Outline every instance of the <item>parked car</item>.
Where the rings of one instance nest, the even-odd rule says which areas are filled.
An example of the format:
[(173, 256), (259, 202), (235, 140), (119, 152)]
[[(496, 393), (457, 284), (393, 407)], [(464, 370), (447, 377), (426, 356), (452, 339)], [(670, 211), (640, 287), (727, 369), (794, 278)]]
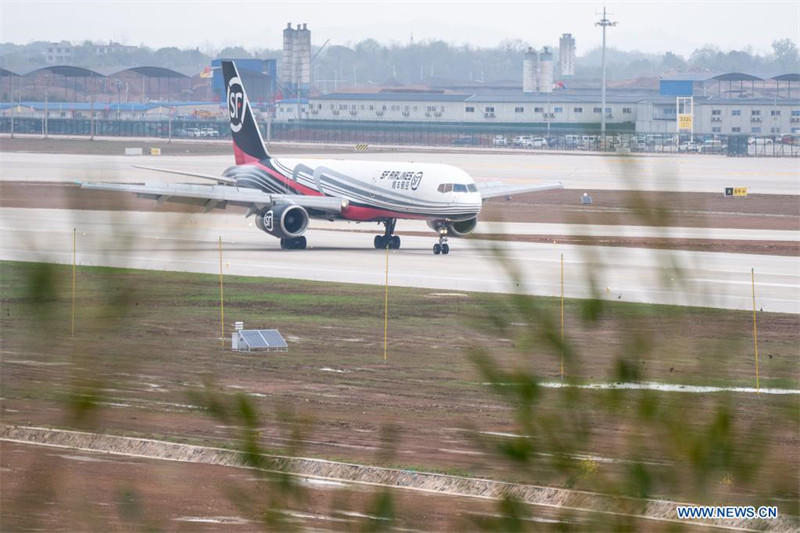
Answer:
[(478, 137), (473, 135), (459, 135), (453, 140), (453, 144), (461, 146), (470, 145), (478, 145), (479, 141)]
[(203, 128), (201, 131), (202, 135), (200, 136), (205, 137), (219, 137), (219, 131), (213, 128)]
[(508, 145), (508, 141), (507, 138), (501, 135), (498, 135), (494, 137), (493, 141), (493, 145), (499, 147)]
[(581, 138), (579, 135), (566, 135), (564, 139), (564, 144), (565, 148), (570, 149), (575, 149), (580, 146)]
[(725, 153), (727, 150), (727, 146), (723, 144), (721, 140), (715, 139), (711, 139), (703, 142), (704, 143), (698, 147), (698, 152), (706, 154), (714, 154)]
[(546, 144), (547, 142), (547, 147), (552, 148), (557, 148), (561, 147), (562, 143), (562, 139), (560, 137), (554, 136), (550, 136), (545, 138)]
[(531, 139), (529, 147), (534, 148), (544, 148), (548, 147), (548, 144), (546, 139), (541, 137), (536, 137)]
[(531, 137), (529, 136), (515, 136), (512, 141), (512, 145), (518, 147), (523, 147), (527, 145)]
[(678, 145), (678, 152), (699, 152), (699, 146), (696, 142), (692, 141), (686, 141)]

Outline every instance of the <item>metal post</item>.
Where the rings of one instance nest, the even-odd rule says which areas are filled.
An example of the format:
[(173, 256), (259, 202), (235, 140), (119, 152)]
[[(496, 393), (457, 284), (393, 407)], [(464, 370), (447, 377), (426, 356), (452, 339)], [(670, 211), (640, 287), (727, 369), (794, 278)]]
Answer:
[(90, 115), (90, 140), (94, 140), (95, 125), (94, 118), (94, 95), (91, 96)]
[(560, 317), (561, 325), (561, 333), (560, 337), (561, 345), (561, 377), (562, 383), (564, 376), (564, 347), (563, 343), (564, 333), (564, 273), (563, 254), (561, 254), (561, 319)]
[(607, 20), (605, 6), (603, 7), (603, 18), (594, 25), (602, 27), (602, 75), (601, 98), (601, 143), (603, 143), (605, 139), (606, 121), (606, 72), (605, 63), (606, 41), (606, 28), (610, 26), (614, 26), (618, 23)]
[(386, 263), (385, 283), (385, 295), (384, 318), (384, 362), (386, 363), (387, 359), (388, 345), (388, 295), (389, 277), (388, 279), (389, 271), (389, 246), (387, 241), (386, 250), (386, 258), (385, 265)]
[(754, 339), (755, 361), (757, 391), (761, 392), (760, 391), (759, 376), (759, 371), (757, 341), (757, 334), (756, 311), (755, 297), (754, 274), (754, 270), (752, 267), (751, 270), (752, 296), (753, 298), (753, 327)]
[(48, 97), (49, 81), (49, 77), (45, 76), (45, 100), (43, 126), (44, 139), (48, 139)]
[(221, 335), (220, 337), (221, 347), (224, 347), (225, 336), (224, 333), (224, 304), (223, 281), (223, 276), (222, 241), (221, 236), (219, 236), (219, 254), (220, 276), (220, 300), (221, 322)]
[(73, 228), (73, 257), (72, 280), (72, 313), (71, 332), (71, 336), (74, 337), (75, 321), (75, 298), (76, 276), (76, 228)]

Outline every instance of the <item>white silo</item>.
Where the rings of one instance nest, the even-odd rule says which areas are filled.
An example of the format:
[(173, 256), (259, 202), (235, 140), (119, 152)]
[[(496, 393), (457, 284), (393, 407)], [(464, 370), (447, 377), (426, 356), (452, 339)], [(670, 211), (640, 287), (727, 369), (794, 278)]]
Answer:
[(290, 87), (293, 85), (295, 76), (294, 63), (294, 47), (296, 30), (292, 28), (291, 21), (283, 31), (283, 51), (280, 76), (286, 86)]
[(539, 92), (545, 93), (549, 93), (553, 91), (554, 72), (553, 55), (548, 47), (544, 47), (539, 57)]
[(537, 82), (538, 60), (538, 56), (535, 50), (529, 47), (528, 50), (525, 54), (523, 61), (523, 93), (531, 93), (538, 92)]
[(561, 36), (559, 43), (559, 59), (561, 76), (575, 76), (575, 56), (576, 50), (574, 37), (570, 33), (566, 33)]
[(293, 60), (296, 64), (296, 78), (295, 82), (299, 87), (301, 94), (307, 94), (310, 88), (311, 62), (311, 32), (307, 28), (307, 24), (303, 22), (302, 29), (298, 24), (298, 29), (295, 34), (295, 41), (293, 53)]

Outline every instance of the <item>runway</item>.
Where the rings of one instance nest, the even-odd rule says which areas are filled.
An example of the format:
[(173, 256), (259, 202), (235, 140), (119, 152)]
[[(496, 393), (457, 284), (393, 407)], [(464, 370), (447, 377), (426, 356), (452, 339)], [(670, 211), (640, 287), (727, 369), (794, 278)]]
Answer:
[[(481, 240), (451, 240), (451, 253), (447, 256), (432, 256), (433, 237), (404, 236), (402, 249), (389, 253), (389, 285), (417, 287), (441, 291), (515, 292), (546, 296), (560, 295), (560, 257), (564, 256), (565, 297), (572, 298), (596, 297), (615, 301), (640, 302), (752, 310), (751, 267), (755, 272), (756, 307), (771, 312), (800, 313), (800, 257), (637, 249), (511, 242), (499, 244)], [(307, 233), (310, 249), (303, 251), (280, 250), (277, 240), (252, 227), (252, 222), (239, 215), (184, 215), (175, 213), (84, 211), (3, 208), (1, 222), (2, 258), (8, 260), (72, 263), (72, 227), (77, 229), (77, 260), (80, 265), (107, 266), (209, 273), (219, 272), (218, 238), (223, 237), (224, 274), (384, 285), (386, 253), (372, 248), (373, 233), (347, 231), (347, 228), (378, 231), (377, 225), (336, 225), (337, 230), (312, 229)], [(500, 252), (520, 274), (520, 280), (514, 282), (497, 257)]]
[[(686, 155), (638, 156), (634, 157), (535, 153), (510, 150), (506, 153), (437, 153), (417, 152), (336, 154), (333, 158), (342, 159), (409, 161), (450, 164), (463, 169), (478, 181), (501, 180), (508, 184), (536, 183), (562, 181), (567, 189), (592, 189), (723, 193), (726, 187), (748, 187), (750, 194), (800, 194), (800, 158), (729, 158), (720, 156)], [(233, 164), (233, 156), (99, 156), (64, 154), (39, 154), (12, 152), (3, 154), (0, 164), (0, 180), (69, 181), (81, 180), (139, 182), (152, 181), (185, 182), (188, 178), (132, 168), (132, 164), (217, 175)], [(308, 154), (309, 158), (332, 158), (324, 154)]]

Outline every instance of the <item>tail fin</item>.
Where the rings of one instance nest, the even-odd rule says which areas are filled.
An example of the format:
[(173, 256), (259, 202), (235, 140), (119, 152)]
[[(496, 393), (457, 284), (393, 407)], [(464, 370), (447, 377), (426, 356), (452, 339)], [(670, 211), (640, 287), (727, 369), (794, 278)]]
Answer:
[(242, 164), (266, 159), (270, 157), (265, 147), (242, 82), (235, 64), (231, 61), (222, 61), (221, 63), (226, 93), (226, 97), (234, 146), (234, 151), (236, 164)]

